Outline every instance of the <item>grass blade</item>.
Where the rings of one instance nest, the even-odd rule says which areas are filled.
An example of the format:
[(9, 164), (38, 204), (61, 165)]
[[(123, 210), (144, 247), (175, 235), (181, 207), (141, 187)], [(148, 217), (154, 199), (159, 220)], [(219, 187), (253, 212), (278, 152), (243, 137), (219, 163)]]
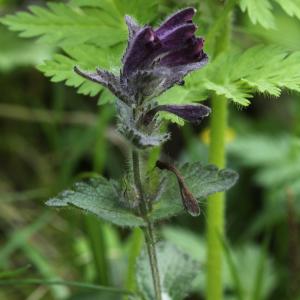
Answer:
[(32, 279), (14, 280), (16, 279), (9, 279), (7, 280), (0, 280), (0, 286), (4, 286), (25, 285), (58, 285), (74, 287), (80, 288), (91, 289), (105, 292), (109, 292), (119, 294), (124, 294), (133, 295), (134, 297), (135, 294), (127, 290), (111, 287), (109, 287), (80, 282), (74, 281), (54, 280)]
[(265, 269), (266, 260), (267, 248), (269, 244), (270, 236), (268, 235), (265, 239), (263, 245), (260, 257), (258, 262), (256, 274), (254, 283), (253, 292), (253, 296), (250, 298), (253, 300), (261, 300), (262, 298), (262, 289), (263, 277)]
[(224, 238), (223, 240), (220, 236), (220, 240), (224, 249), (225, 259), (228, 265), (233, 282), (235, 286), (237, 297), (237, 299), (242, 300), (244, 299), (243, 293), (243, 289), (242, 284), (239, 278), (238, 270), (237, 269), (234, 261), (228, 244)]

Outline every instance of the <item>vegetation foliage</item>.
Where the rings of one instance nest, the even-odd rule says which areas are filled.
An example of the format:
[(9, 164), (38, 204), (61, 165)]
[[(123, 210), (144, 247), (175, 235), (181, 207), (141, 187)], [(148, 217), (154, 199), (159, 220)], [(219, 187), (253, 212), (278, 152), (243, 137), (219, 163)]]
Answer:
[[(48, 1), (14, 13), (15, 7), (8, 1), (0, 1), (0, 41), (0, 81), (3, 88), (3, 102), (8, 94), (18, 106), (31, 106), (19, 115), (16, 108), (9, 110), (0, 103), (0, 118), (4, 118), (4, 128), (17, 133), (4, 133), (0, 150), (4, 158), (8, 153), (11, 158), (3, 162), (3, 170), (15, 169), (20, 176), (10, 175), (15, 184), (8, 181), (4, 172), (0, 170), (1, 209), (3, 213), (3, 229), (5, 236), (0, 252), (0, 284), (6, 284), (0, 294), (0, 299), (24, 299), (33, 291), (32, 286), (42, 284), (48, 286), (45, 299), (121, 299), (154, 299), (149, 264), (142, 246), (143, 238), (136, 227), (145, 226), (145, 221), (126, 206), (122, 200), (122, 166), (127, 146), (119, 136), (112, 134), (111, 126), (114, 110), (101, 105), (97, 116), (94, 106), (81, 102), (82, 98), (60, 84), (75, 88), (80, 95), (97, 97), (99, 104), (114, 103), (114, 96), (100, 86), (84, 79), (72, 71), (75, 64), (88, 71), (100, 67), (118, 72), (122, 55), (126, 46), (127, 34), (124, 18), (126, 14), (133, 15), (139, 22), (158, 25), (165, 15), (182, 7), (179, 1), (70, 0), (63, 3), (59, 1)], [(240, 107), (250, 106), (250, 110), (236, 111), (233, 107), (230, 121), (238, 137), (228, 144), (229, 164), (241, 174), (240, 184), (229, 194), (228, 221), (228, 234), (230, 241), (222, 241), (225, 262), (224, 277), (225, 299), (253, 300), (272, 299), (298, 299), (300, 292), (297, 286), (300, 245), (297, 241), (300, 213), (299, 123), (300, 59), (300, 0), (246, 0), (226, 1), (223, 14), (215, 15), (210, 2), (202, 0), (198, 14), (199, 32), (205, 36), (210, 62), (204, 69), (189, 76), (183, 86), (178, 86), (158, 98), (161, 104), (174, 103), (178, 104), (203, 101), (218, 94)], [(157, 235), (167, 241), (157, 243), (161, 280), (165, 299), (184, 299), (189, 292), (197, 298), (205, 294), (204, 271), (207, 267), (204, 239), (195, 234), (195, 228), (201, 227), (198, 221), (189, 221), (184, 215), (176, 178), (170, 176), (159, 199), (154, 204), (148, 218), (160, 224), (170, 217), (177, 226), (162, 227)], [(206, 160), (207, 150), (191, 127), (175, 116), (161, 112), (163, 118), (181, 125), (186, 147), (179, 159), (182, 173), (201, 206), (202, 218), (206, 218), (205, 198), (214, 193), (228, 190), (237, 180), (237, 174), (230, 170), (220, 170), (209, 165), (196, 163), (184, 164), (187, 158), (193, 161)], [(25, 80), (12, 77), (2, 78), (29, 66), (34, 66), (55, 84), (47, 87), (51, 92), (50, 99), (39, 91), (18, 93), (15, 89)], [(230, 49), (217, 55), (213, 50), (227, 16), (234, 12), (233, 36)], [(75, 214), (66, 210), (42, 213), (45, 208), (39, 203), (68, 186), (67, 190), (50, 199), (47, 204), (58, 208), (75, 207), (92, 214)], [(89, 112), (69, 127), (62, 126), (66, 109), (70, 107)], [(5, 119), (30, 122), (35, 125), (11, 127)], [(78, 170), (86, 173), (87, 169), (99, 174), (79, 174), (84, 178), (88, 175), (89, 180), (78, 179)], [(55, 119), (43, 118), (49, 111), (54, 113)], [(133, 282), (123, 282), (127, 271)], [(121, 226), (121, 230), (111, 227), (106, 221)], [(154, 160), (159, 155), (152, 150), (150, 159)], [(29, 180), (27, 163), (34, 174)], [(262, 99), (281, 97), (281, 102)], [(32, 70), (24, 76), (36, 78)], [(40, 145), (40, 135), (46, 145), (46, 149)], [(191, 0), (190, 4), (199, 7), (199, 2)], [(126, 227), (131, 227), (135, 230), (131, 235)], [(22, 40), (6, 29), (18, 33)], [(61, 285), (50, 283), (54, 280), (60, 281)], [(107, 285), (121, 288), (105, 289)], [(32, 205), (40, 205), (32, 212)], [(96, 283), (93, 287), (83, 282)], [(12, 5), (11, 13), (5, 13)], [(277, 104), (281, 111), (274, 109)], [(26, 277), (29, 272), (33, 279)], [(17, 156), (18, 166), (14, 161)]]

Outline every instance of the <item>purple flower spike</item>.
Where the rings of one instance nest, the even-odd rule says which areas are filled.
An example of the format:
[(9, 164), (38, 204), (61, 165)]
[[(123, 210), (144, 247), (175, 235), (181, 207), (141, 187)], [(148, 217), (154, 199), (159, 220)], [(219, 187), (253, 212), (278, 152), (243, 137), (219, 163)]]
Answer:
[(196, 9), (192, 8), (186, 8), (174, 14), (168, 18), (167, 19), (156, 31), (158, 35), (164, 34), (167, 31), (175, 27), (183, 24), (192, 22), (192, 19), (196, 12)]
[[(117, 98), (117, 110), (119, 121), (119, 130), (135, 147), (142, 149), (160, 145), (170, 138), (170, 134), (160, 134), (160, 123), (155, 117), (158, 112), (163, 111), (174, 114), (187, 121), (194, 122), (199, 122), (210, 113), (210, 109), (203, 105), (158, 105), (154, 99), (175, 85), (183, 85), (185, 76), (194, 70), (202, 68), (208, 61), (207, 55), (203, 52), (204, 39), (195, 36), (197, 26), (191, 21), (197, 10), (192, 8), (187, 8), (177, 12), (168, 18), (157, 28), (153, 28), (149, 25), (141, 26), (131, 16), (126, 16), (125, 20), (128, 27), (128, 44), (122, 60), (122, 67), (118, 75), (98, 68), (93, 72), (85, 71), (77, 67), (73, 68), (77, 74), (91, 81), (100, 84), (111, 91)], [(197, 203), (184, 184), (180, 183), (181, 195), (186, 207), (191, 214), (198, 215)]]
[[(85, 78), (103, 85), (106, 87), (121, 100), (129, 106), (139, 106), (144, 102), (152, 99), (158, 96), (175, 85), (183, 83), (183, 78), (190, 72), (204, 66), (207, 62), (207, 56), (203, 50), (204, 39), (195, 37), (196, 25), (191, 21), (196, 11), (194, 8), (187, 8), (177, 12), (170, 17), (159, 27), (156, 30), (149, 26), (140, 26), (134, 19), (129, 16), (125, 17), (129, 35), (128, 41), (128, 45), (122, 60), (123, 66), (119, 76), (115, 76), (110, 73), (100, 69), (96, 73), (83, 71), (78, 68), (74, 69), (77, 73)], [(108, 79), (113, 79), (109, 83)]]
[[(163, 67), (167, 67), (171, 69), (175, 66), (182, 66), (182, 72), (179, 77), (185, 76), (190, 71), (190, 67), (186, 73), (184, 70), (185, 65), (192, 63), (199, 62), (203, 60), (208, 60), (202, 49), (204, 40), (200, 38), (195, 38), (195, 32), (197, 28), (192, 22), (192, 18), (195, 13), (195, 9), (191, 8), (187, 8), (176, 13), (165, 21), (160, 27), (155, 30), (152, 29), (148, 26), (142, 28), (134, 34), (128, 44), (127, 50), (123, 61), (124, 65), (123, 70), (123, 76), (129, 76), (140, 70), (154, 70)], [(146, 30), (149, 30), (147, 37), (141, 38)], [(129, 32), (131, 36), (132, 26), (129, 24)], [(199, 64), (199, 68), (204, 64)], [(173, 83), (176, 84), (178, 80)]]

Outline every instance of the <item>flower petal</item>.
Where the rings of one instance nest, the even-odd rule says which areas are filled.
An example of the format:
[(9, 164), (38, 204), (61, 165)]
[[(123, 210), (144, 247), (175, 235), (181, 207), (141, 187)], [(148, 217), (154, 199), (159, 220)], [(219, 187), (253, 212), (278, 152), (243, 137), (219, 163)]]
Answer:
[(211, 113), (211, 109), (210, 108), (206, 106), (201, 104), (196, 104), (198, 105), (160, 105), (151, 110), (147, 113), (146, 114), (143, 121), (146, 125), (150, 123), (153, 119), (156, 114), (157, 113), (161, 111), (168, 112), (174, 114), (183, 119), (190, 122), (200, 122)]
[(200, 61), (207, 56), (205, 54), (203, 51), (203, 46), (204, 40), (201, 38), (195, 38), (190, 41), (190, 45), (189, 45), (184, 48), (170, 53), (161, 59), (160, 64), (160, 65), (165, 66), (171, 67), (174, 66), (187, 64), (196, 62)]
[(136, 33), (128, 47), (124, 56), (123, 61), (124, 64), (123, 71), (124, 76), (128, 76), (133, 73), (139, 68), (143, 69), (144, 65), (144, 61), (153, 51), (159, 47), (161, 47), (160, 42), (152, 28), (148, 26), (146, 26)]
[(188, 23), (189, 24), (185, 24), (172, 28), (159, 37), (161, 41), (163, 48), (170, 48), (171, 51), (175, 46), (175, 49), (179, 47), (181, 48), (184, 47), (185, 42), (192, 38), (197, 28), (196, 25)]
[(167, 19), (156, 31), (156, 32), (158, 36), (159, 37), (165, 33), (167, 31), (172, 29), (172, 28), (182, 24), (191, 22), (194, 15), (195, 15), (196, 11), (196, 9), (190, 7), (179, 11), (174, 14)]

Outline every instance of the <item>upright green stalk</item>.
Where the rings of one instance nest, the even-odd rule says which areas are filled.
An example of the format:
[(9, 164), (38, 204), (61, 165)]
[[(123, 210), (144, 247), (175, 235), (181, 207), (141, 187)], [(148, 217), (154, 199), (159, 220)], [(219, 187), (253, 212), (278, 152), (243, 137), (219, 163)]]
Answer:
[[(225, 193), (218, 193), (208, 197), (207, 235), (207, 300), (219, 300), (223, 298), (222, 267), (222, 252), (223, 250), (221, 242), (224, 235), (224, 230), (225, 218), (224, 214), (225, 208)], [(225, 166), (226, 162), (225, 155), (225, 132), (227, 125), (227, 99), (216, 95), (212, 100), (212, 112), (213, 110), (211, 121), (211, 140), (209, 158), (210, 162), (221, 168)]]
[(133, 169), (134, 181), (139, 195), (140, 201), (140, 211), (147, 225), (144, 229), (145, 238), (149, 260), (152, 276), (155, 293), (155, 300), (162, 300), (161, 293), (160, 278), (158, 266), (157, 256), (155, 246), (154, 229), (153, 225), (147, 216), (148, 206), (144, 197), (143, 187), (141, 182), (139, 154), (136, 150), (133, 150), (132, 155)]
[[(224, 239), (225, 229), (225, 193), (218, 193), (208, 197), (207, 230), (207, 273), (206, 300), (219, 300), (223, 299), (223, 280), (222, 276), (223, 270), (223, 253), (222, 240)], [(209, 161), (220, 168), (224, 168), (226, 164), (225, 139), (227, 126), (228, 104), (228, 100), (223, 96), (218, 96), (216, 95), (212, 97), (212, 111), (210, 129), (210, 138)], [(216, 56), (227, 49), (229, 47), (229, 43), (231, 30), (231, 15), (230, 12), (224, 20), (224, 25), (214, 44), (214, 56)], [(221, 6), (216, 3), (216, 12), (221, 14), (221, 10), (217, 6)]]

